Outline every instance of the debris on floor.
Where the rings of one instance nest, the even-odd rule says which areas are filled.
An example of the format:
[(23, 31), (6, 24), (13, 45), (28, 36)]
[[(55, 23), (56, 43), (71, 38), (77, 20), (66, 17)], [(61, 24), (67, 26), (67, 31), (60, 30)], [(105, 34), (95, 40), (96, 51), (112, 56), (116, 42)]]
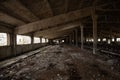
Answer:
[(100, 54), (96, 55), (90, 54), (91, 52), (86, 50), (82, 51), (78, 48), (72, 47), (74, 46), (60, 45), (56, 45), (52, 46), (52, 45), (43, 51), (42, 51), (37, 54), (30, 56), (24, 59), (18, 60), (20, 61), (16, 63), (1, 69), (0, 70), (0, 80), (120, 80), (120, 65), (115, 66), (117, 65), (119, 61), (115, 59), (108, 59), (108, 57), (106, 61), (106, 57), (99, 55)]

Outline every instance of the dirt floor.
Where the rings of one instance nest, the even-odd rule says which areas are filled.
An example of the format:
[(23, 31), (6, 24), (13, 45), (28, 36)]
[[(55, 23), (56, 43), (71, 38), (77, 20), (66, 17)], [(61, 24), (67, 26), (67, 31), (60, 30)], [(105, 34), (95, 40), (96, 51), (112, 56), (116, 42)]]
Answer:
[(0, 70), (0, 80), (120, 80), (120, 62), (119, 58), (113, 57), (99, 53), (97, 54), (92, 54), (92, 52), (87, 50), (81, 51), (80, 48), (75, 47), (71, 46), (63, 45), (52, 45), (47, 48), (39, 53), (31, 56), (24, 59), (18, 60), (20, 61), (16, 63), (1, 69)]

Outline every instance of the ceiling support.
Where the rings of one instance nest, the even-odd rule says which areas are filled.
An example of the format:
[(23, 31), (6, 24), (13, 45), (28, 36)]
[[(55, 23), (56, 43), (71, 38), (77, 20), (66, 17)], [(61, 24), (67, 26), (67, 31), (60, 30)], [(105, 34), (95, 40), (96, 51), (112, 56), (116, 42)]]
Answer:
[(40, 37), (40, 43), (42, 43), (42, 37)]
[(75, 45), (78, 46), (78, 31), (79, 30), (75, 29)]
[(14, 34), (14, 30), (13, 33), (10, 34), (10, 45), (12, 48), (12, 52), (13, 54), (12, 55), (16, 56), (16, 44), (17, 46), (16, 36), (18, 35)]
[(92, 14), (93, 26), (93, 40), (94, 38), (93, 45), (93, 54), (96, 54), (97, 50), (97, 16), (95, 14), (95, 8), (93, 8)]
[(84, 38), (83, 34), (84, 36), (83, 29), (83, 25), (80, 26), (81, 32), (81, 50), (83, 50), (84, 44)]

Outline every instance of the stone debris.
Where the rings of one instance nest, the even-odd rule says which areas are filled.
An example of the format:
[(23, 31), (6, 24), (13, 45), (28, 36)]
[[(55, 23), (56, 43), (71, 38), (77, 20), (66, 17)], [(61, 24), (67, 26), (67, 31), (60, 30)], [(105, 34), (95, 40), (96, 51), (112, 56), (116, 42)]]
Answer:
[[(0, 69), (0, 80), (120, 80), (119, 74), (120, 75), (119, 71), (120, 66), (118, 65), (116, 68), (116, 64), (119, 62), (115, 59), (108, 59), (107, 61), (103, 61), (106, 59), (101, 59), (98, 54), (96, 60), (96, 56), (88, 53), (88, 50), (87, 53), (83, 51), (80, 53), (79, 47), (78, 49), (75, 49), (72, 47), (64, 45), (65, 46), (57, 45), (52, 46), (52, 44), (50, 47), (45, 49), (37, 54), (30, 56), (24, 59), (19, 60), (17, 63), (13, 64), (2, 69)], [(85, 53), (87, 54), (84, 54)], [(110, 65), (107, 65), (108, 64)]]

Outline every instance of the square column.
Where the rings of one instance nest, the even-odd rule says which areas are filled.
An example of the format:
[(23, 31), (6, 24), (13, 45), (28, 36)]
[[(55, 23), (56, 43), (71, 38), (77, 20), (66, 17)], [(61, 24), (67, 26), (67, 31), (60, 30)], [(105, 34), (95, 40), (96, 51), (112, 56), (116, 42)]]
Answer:
[(31, 44), (34, 44), (34, 35), (32, 33), (31, 38)]
[(80, 26), (81, 32), (81, 50), (83, 50), (84, 44), (84, 39), (83, 34), (84, 36), (83, 30), (83, 26), (82, 25)]
[(96, 54), (97, 50), (97, 16), (95, 14), (95, 9), (93, 9), (92, 14), (93, 26), (93, 40), (94, 38), (93, 45), (93, 54)]
[(42, 37), (40, 37), (40, 43), (42, 43)]
[(76, 28), (75, 33), (75, 45), (78, 46), (78, 30)]
[(13, 33), (10, 34), (10, 45), (12, 48), (12, 52), (15, 57), (16, 55), (16, 49), (17, 41), (16, 36), (18, 35), (14, 34), (14, 30)]

